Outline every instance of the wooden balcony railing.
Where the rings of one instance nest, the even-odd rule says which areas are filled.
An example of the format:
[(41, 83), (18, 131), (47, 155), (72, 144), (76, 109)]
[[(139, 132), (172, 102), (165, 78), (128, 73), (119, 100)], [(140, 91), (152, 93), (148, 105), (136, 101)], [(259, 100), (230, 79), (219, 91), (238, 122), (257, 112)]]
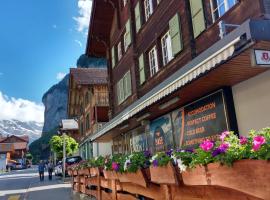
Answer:
[(109, 105), (109, 101), (108, 94), (107, 92), (99, 92), (94, 94), (94, 98), (92, 100), (92, 106), (107, 106)]

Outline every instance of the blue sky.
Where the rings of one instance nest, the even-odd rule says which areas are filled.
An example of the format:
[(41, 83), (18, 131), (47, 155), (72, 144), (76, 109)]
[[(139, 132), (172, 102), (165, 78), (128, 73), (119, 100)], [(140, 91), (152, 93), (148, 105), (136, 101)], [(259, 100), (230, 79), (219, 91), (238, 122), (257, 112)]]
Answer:
[[(91, 5), (84, 0), (1, 0), (0, 3), (0, 110), (1, 108), (1, 99), (7, 103), (20, 99), (40, 104), (42, 96), (52, 85), (58, 82), (62, 75), (68, 73), (70, 67), (75, 66), (77, 59), (85, 50), (86, 40), (86, 36), (89, 20), (89, 16)], [(1, 118), (1, 109), (0, 111), (0, 120)]]

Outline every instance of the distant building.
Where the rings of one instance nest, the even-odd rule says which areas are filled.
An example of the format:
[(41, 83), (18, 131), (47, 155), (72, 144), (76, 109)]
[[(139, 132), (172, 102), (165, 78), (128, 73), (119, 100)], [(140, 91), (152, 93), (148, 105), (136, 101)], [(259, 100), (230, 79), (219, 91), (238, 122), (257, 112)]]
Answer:
[(12, 136), (8, 136), (0, 138), (0, 168), (4, 168), (2, 167), (5, 166), (9, 160), (13, 160), (23, 164), (26, 164), (26, 160), (25, 156), (28, 150), (29, 138), (28, 136), (20, 136), (10, 135)]
[(109, 121), (108, 115), (109, 105), (108, 87), (107, 84), (107, 68), (71, 68), (70, 71), (69, 89), (68, 108), (68, 114), (69, 118), (77, 119), (79, 130), (79, 135), (74, 136), (80, 143), (80, 155), (85, 159), (95, 156), (109, 154), (111, 153), (111, 144), (99, 143), (91, 143), (89, 140), (89, 136), (93, 135), (102, 128), (103, 124)]

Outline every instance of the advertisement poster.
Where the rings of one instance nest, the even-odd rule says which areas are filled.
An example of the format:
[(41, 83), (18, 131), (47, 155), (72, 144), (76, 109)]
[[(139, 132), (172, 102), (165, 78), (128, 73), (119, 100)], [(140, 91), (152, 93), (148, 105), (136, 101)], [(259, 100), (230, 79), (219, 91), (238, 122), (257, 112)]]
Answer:
[(147, 139), (145, 134), (143, 133), (136, 133), (136, 132), (132, 134), (132, 152), (139, 152), (147, 150)]
[(180, 137), (182, 134), (184, 126), (184, 109), (178, 109), (180, 110), (176, 110), (172, 112), (171, 117), (172, 115), (173, 132), (175, 141), (175, 145), (178, 147), (180, 147)]
[(202, 141), (206, 139), (215, 140), (219, 137), (219, 134), (228, 129), (225, 107), (223, 96), (223, 92), (220, 91), (213, 94), (203, 98), (191, 104), (184, 107), (184, 119), (181, 124), (180, 120), (180, 126), (184, 126), (181, 136), (180, 141), (182, 147), (193, 148), (198, 146)]
[(148, 144), (152, 146), (152, 151), (156, 152), (161, 151), (165, 151), (163, 150), (169, 149), (174, 147), (172, 130), (171, 115), (169, 114), (167, 114), (155, 120), (150, 123), (150, 128), (151, 142), (152, 143)]

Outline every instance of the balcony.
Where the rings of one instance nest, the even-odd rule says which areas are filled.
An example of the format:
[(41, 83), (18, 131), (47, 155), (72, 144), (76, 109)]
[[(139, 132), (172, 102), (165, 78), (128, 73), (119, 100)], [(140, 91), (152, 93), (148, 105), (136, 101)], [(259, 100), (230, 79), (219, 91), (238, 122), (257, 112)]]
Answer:
[(109, 106), (109, 103), (108, 92), (97, 92), (99, 93), (95, 93), (92, 99), (92, 104), (93, 108), (95, 106)]

